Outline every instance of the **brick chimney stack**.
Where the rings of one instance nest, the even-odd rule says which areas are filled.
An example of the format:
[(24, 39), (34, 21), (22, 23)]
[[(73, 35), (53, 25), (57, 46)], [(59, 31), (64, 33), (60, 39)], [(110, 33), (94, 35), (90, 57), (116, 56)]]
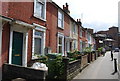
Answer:
[(66, 13), (70, 14), (69, 7), (69, 6), (66, 2), (66, 5), (63, 5), (63, 9)]
[(77, 19), (77, 22), (81, 27), (82, 25), (81, 19)]

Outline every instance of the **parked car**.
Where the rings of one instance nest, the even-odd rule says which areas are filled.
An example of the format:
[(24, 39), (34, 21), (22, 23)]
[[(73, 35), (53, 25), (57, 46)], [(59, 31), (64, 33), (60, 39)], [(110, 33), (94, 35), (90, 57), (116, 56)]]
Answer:
[(119, 48), (115, 48), (114, 52), (119, 52)]

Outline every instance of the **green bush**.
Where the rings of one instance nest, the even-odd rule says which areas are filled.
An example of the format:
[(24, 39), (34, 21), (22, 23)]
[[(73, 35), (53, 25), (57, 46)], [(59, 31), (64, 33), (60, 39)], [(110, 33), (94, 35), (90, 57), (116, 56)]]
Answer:
[(47, 78), (50, 79), (62, 79), (62, 76), (64, 72), (63, 69), (64, 71), (64, 63), (62, 62), (63, 58), (61, 54), (50, 54), (46, 55), (49, 57), (47, 64), (48, 68), (48, 74)]
[(38, 57), (37, 62), (38, 60), (38, 62), (46, 64), (48, 60), (48, 57), (44, 55), (41, 55), (36, 57)]
[(73, 60), (80, 59), (81, 54), (80, 51), (76, 50), (71, 51), (73, 52), (68, 52), (67, 54), (67, 58), (68, 57), (71, 59), (75, 59)]
[(102, 47), (101, 47), (97, 49), (99, 50), (97, 51), (102, 52)]
[(85, 47), (83, 50), (83, 52), (87, 53), (91, 53), (92, 52), (92, 48), (90, 47)]

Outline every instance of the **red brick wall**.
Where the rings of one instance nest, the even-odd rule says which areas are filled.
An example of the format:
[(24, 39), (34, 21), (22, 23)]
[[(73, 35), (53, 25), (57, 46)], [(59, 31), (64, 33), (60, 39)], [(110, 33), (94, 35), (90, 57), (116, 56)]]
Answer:
[(66, 36), (70, 36), (70, 19), (65, 13), (64, 15), (64, 35)]
[(57, 48), (56, 50), (57, 46), (57, 16), (58, 12), (57, 14), (58, 11), (56, 7), (50, 3), (48, 1), (47, 6), (47, 13), (46, 11), (47, 17), (47, 32), (46, 36), (47, 34), (46, 41), (46, 46), (50, 47), (52, 50), (52, 52), (57, 52)]
[(29, 62), (31, 60), (32, 56), (32, 38), (33, 34), (32, 36), (33, 32), (32, 34), (32, 29), (28, 31), (28, 48), (27, 61)]
[(14, 19), (20, 20), (26, 22), (30, 24), (35, 23), (45, 26), (45, 22), (41, 20), (36, 18), (32, 15), (34, 15), (34, 2), (9, 2), (9, 15), (8, 16), (12, 18), (16, 18)]
[(4, 63), (8, 62), (9, 58), (8, 59), (9, 55), (8, 57), (9, 51), (9, 45), (10, 41), (9, 43), (10, 37), (10, 26), (7, 22), (3, 27), (2, 41), (2, 63)]
[(52, 52), (57, 52), (57, 33), (59, 32), (64, 33), (65, 36), (70, 36), (70, 21), (69, 18), (70, 20), (69, 15), (68, 17), (65, 13), (64, 16), (64, 29), (58, 28), (58, 23), (57, 25), (58, 21), (58, 8), (51, 3), (48, 2), (47, 5), (47, 31), (46, 42), (46, 46), (50, 47), (52, 50)]
[[(45, 26), (46, 22), (36, 18), (32, 15), (34, 15), (34, 2), (3, 2), (2, 5), (2, 15), (4, 16), (18, 20), (21, 20), (22, 21), (30, 24), (35, 23), (40, 25)], [(28, 40), (28, 62), (31, 58), (32, 54), (32, 31), (31, 30), (27, 33), (29, 33)], [(4, 46), (4, 50), (5, 48), (8, 52), (8, 49), (7, 45), (2, 45)], [(6, 33), (10, 32), (7, 30), (9, 29), (4, 30), (9, 32)], [(7, 52), (3, 54), (7, 54), (9, 53)], [(6, 42), (11, 40), (6, 40), (8, 41), (3, 41)], [(6, 57), (5, 57), (6, 59), (8, 58)], [(6, 39), (8, 38), (7, 36)]]
[(4, 16), (7, 16), (8, 14), (8, 2), (1, 2), (0, 0), (0, 14)]

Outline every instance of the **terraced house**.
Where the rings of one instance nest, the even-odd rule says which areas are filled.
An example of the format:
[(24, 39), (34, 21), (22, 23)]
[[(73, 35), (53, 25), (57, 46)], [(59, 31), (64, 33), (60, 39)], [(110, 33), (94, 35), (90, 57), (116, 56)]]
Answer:
[(2, 49), (1, 56), (2, 61), (1, 65), (4, 63), (15, 64), (25, 66), (27, 66), (27, 63), (32, 59), (30, 58), (35, 58), (34, 55), (35, 54), (44, 54), (45, 43), (46, 33), (46, 1), (41, 2), (43, 1), (34, 0), (33, 2), (1, 2), (2, 4), (2, 12), (0, 18), (2, 22), (2, 25), (0, 26), (2, 30), (1, 36), (2, 42), (1, 51)]
[[(52, 2), (46, 2), (46, 0), (33, 0), (33, 2), (1, 2), (0, 3), (2, 3), (2, 11), (0, 14), (0, 19), (2, 22), (0, 26), (0, 55), (2, 62), (1, 61), (0, 66), (1, 68), (4, 63), (14, 64), (23, 66), (27, 67), (28, 62), (32, 60), (33, 59), (37, 59), (38, 54), (39, 55), (43, 55), (47, 53), (60, 53), (64, 56), (67, 56), (67, 52), (69, 52), (73, 50), (77, 50), (81, 51), (86, 47), (88, 43), (94, 45), (92, 41), (90, 41), (95, 39), (91, 37), (87, 37), (88, 34), (87, 33), (88, 31), (84, 28), (82, 26), (80, 19), (76, 21), (70, 16), (69, 5), (66, 3), (67, 4), (63, 5), (63, 9), (61, 8), (55, 3), (51, 1)], [(90, 36), (91, 36), (90, 32), (89, 35)]]

